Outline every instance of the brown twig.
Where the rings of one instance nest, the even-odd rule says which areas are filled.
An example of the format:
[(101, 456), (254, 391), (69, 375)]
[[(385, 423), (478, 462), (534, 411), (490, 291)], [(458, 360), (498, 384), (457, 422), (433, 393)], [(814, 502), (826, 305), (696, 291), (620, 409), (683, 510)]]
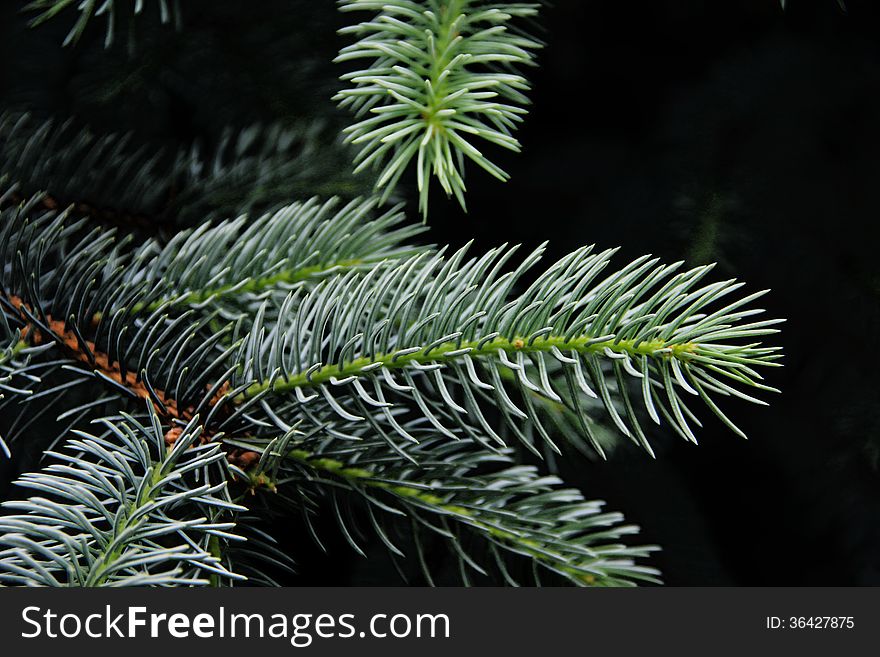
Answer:
[[(160, 402), (157, 412), (168, 420), (188, 422), (193, 418), (195, 408), (189, 407), (181, 409), (177, 401), (163, 390), (157, 389), (150, 390), (133, 371), (123, 372), (118, 363), (112, 362), (108, 354), (97, 349), (94, 342), (85, 340), (84, 344), (73, 331), (68, 329), (65, 322), (46, 316), (46, 326), (51, 332), (51, 339), (57, 343), (74, 358), (89, 365), (115, 383), (128, 390), (135, 396), (147, 400), (155, 400)], [(29, 338), (35, 345), (43, 343), (45, 339), (41, 330), (30, 322), (23, 308), (30, 310), (20, 297), (9, 295), (8, 300), (17, 311), (25, 324), (21, 331), (22, 339)], [(245, 470), (260, 459), (259, 453), (230, 447), (227, 452), (227, 460)], [(174, 425), (165, 433), (165, 441), (168, 446), (172, 446), (182, 433), (182, 427)], [(218, 389), (209, 402), (210, 407), (218, 405), (230, 389), (227, 381)], [(216, 436), (207, 430), (200, 438), (200, 444), (211, 442)]]

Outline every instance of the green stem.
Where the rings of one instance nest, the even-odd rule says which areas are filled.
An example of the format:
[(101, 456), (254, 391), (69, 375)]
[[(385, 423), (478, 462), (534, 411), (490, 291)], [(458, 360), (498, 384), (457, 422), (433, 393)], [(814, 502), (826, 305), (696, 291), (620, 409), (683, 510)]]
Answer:
[(181, 298), (181, 303), (201, 303), (215, 296), (219, 297), (232, 291), (249, 293), (262, 291), (280, 284), (294, 284), (339, 268), (351, 268), (365, 264), (365, 259), (344, 259), (335, 262), (283, 271), (271, 276), (254, 279), (243, 285), (238, 286), (233, 284), (200, 290), (192, 292)]
[(441, 101), (446, 98), (446, 77), (440, 77), (446, 70), (453, 57), (453, 53), (448, 51), (451, 42), (457, 37), (457, 33), (453, 33), (452, 26), (455, 21), (461, 14), (468, 0), (450, 0), (441, 5), (437, 38), (434, 45), (437, 56), (432, 63), (429, 78), (433, 93), (429, 100), (429, 105), (425, 118), (430, 123), (440, 132), (443, 127), (443, 121), (436, 121), (436, 113), (443, 109)]
[(329, 382), (334, 378), (340, 379), (364, 374), (365, 368), (377, 368), (377, 362), (384, 369), (402, 369), (415, 364), (442, 363), (451, 362), (465, 354), (472, 357), (496, 356), (499, 349), (509, 354), (520, 352), (527, 353), (548, 352), (554, 347), (564, 352), (576, 351), (583, 354), (601, 353), (606, 349), (631, 356), (672, 357), (683, 359), (685, 354), (695, 351), (696, 345), (692, 343), (670, 345), (660, 340), (649, 341), (619, 340), (611, 339), (597, 342), (587, 335), (568, 340), (563, 336), (536, 337), (532, 342), (525, 338), (508, 339), (500, 337), (490, 340), (477, 340), (446, 344), (409, 353), (396, 352), (361, 358), (339, 364), (327, 365), (270, 382), (255, 383), (242, 393), (235, 401), (243, 401), (270, 389), (277, 392), (287, 392), (298, 388), (319, 386)]
[[(208, 545), (210, 554), (218, 560), (221, 558), (221, 545), (219, 537), (211, 534)], [(220, 586), (221, 582), (220, 576), (216, 573), (212, 573), (209, 578), (210, 586), (215, 588)]]
[(18, 340), (14, 346), (9, 350), (9, 358), (11, 359), (17, 356), (25, 349), (29, 346), (26, 340)]
[(228, 284), (212, 288), (206, 288), (190, 292), (179, 296), (162, 298), (150, 304), (138, 304), (134, 306), (133, 312), (153, 312), (170, 300), (176, 305), (186, 305), (203, 303), (213, 298), (221, 298), (230, 294), (247, 293), (258, 293), (281, 284), (293, 284), (317, 277), (338, 269), (358, 267), (370, 263), (369, 259), (350, 258), (322, 264), (281, 271), (271, 276), (252, 279), (244, 284)]
[(401, 499), (408, 504), (414, 504), (442, 514), (448, 514), (470, 526), (485, 533), (494, 539), (516, 548), (517, 552), (528, 554), (532, 559), (549, 564), (555, 569), (563, 572), (589, 585), (596, 583), (596, 576), (570, 565), (571, 561), (563, 555), (554, 552), (540, 542), (522, 537), (479, 519), (472, 510), (452, 503), (448, 500), (415, 487), (391, 483), (378, 479), (374, 473), (363, 468), (349, 467), (337, 460), (318, 456), (301, 449), (294, 449), (285, 456), (315, 470), (321, 471), (360, 485), (383, 490)]
[(165, 476), (164, 463), (156, 463), (146, 475), (149, 479), (148, 485), (142, 488), (138, 497), (129, 505), (119, 522), (115, 525), (113, 538), (109, 541), (105, 553), (97, 559), (84, 584), (85, 587), (94, 587), (101, 586), (105, 582), (111, 568), (115, 562), (125, 551), (126, 543), (121, 537), (129, 527), (136, 512), (144, 506), (155, 499), (155, 493), (161, 488), (159, 484)]

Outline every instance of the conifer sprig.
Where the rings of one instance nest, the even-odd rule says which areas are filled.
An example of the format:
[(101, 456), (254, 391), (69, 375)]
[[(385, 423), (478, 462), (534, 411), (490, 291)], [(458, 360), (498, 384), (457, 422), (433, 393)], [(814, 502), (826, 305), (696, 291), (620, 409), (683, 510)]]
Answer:
[(171, 449), (166, 446), (165, 432), (156, 416), (146, 425), (128, 416), (119, 424), (105, 422), (105, 431), (98, 435), (77, 432), (60, 451), (46, 454), (53, 461), (40, 472), (26, 474), (16, 483), (32, 494), (26, 500), (4, 502), (2, 506), (9, 514), (0, 516), (0, 581), (10, 584), (37, 586), (188, 586), (209, 584), (212, 576), (227, 579), (244, 579), (227, 570), (210, 546), (211, 540), (235, 541), (233, 515), (245, 509), (229, 500), (222, 472), (226, 461), (218, 445), (197, 446), (200, 430), (197, 419), (184, 429)]
[(284, 293), (299, 284), (313, 284), (322, 279), (346, 271), (363, 272), (385, 260), (395, 260), (432, 249), (412, 243), (412, 239), (425, 231), (424, 227), (407, 223), (399, 206), (379, 212), (374, 198), (358, 198), (342, 205), (336, 198), (325, 202), (313, 198), (303, 203), (294, 203), (256, 218), (246, 216), (178, 233), (165, 244), (149, 239), (137, 252), (125, 282), (133, 284), (145, 283), (165, 290), (162, 297), (148, 306), (151, 310), (168, 300), (179, 306), (245, 307), (254, 300), (279, 291)]
[[(399, 207), (380, 209), (405, 173), (414, 167), (421, 213), (427, 215), (431, 177), (464, 207), (466, 161), (505, 181), (508, 177), (481, 148), (520, 149), (514, 133), (527, 111), (529, 85), (523, 74), (541, 44), (523, 30), (539, 5), (487, 0), (339, 0), (340, 10), (370, 15), (341, 32), (353, 38), (336, 60), (360, 63), (335, 99), (357, 117), (344, 136), (357, 147), (356, 168), (377, 170), (377, 197), (360, 197), (323, 143), (321, 122), (228, 131), (205, 157), (196, 146), (167, 152), (132, 146), (133, 137), (94, 134), (72, 123), (35, 122), (26, 115), (0, 113), (0, 407), (10, 445), (44, 454), (43, 468), (19, 478), (26, 497), (4, 503), (0, 523), (0, 582), (40, 586), (74, 586), (274, 584), (277, 572), (292, 568), (292, 556), (259, 527), (266, 518), (299, 516), (320, 546), (323, 532), (315, 514), (330, 514), (353, 551), (365, 556), (382, 546), (403, 574), (419, 573), (427, 583), (471, 583), (621, 585), (660, 581), (648, 559), (655, 548), (638, 543), (636, 527), (547, 474), (540, 458), (570, 458), (563, 441), (604, 456), (607, 443), (626, 438), (649, 452), (661, 425), (696, 443), (702, 405), (740, 436), (744, 434), (722, 408), (731, 397), (762, 404), (765, 368), (778, 365), (779, 350), (761, 343), (777, 326), (735, 280), (711, 281), (711, 266), (688, 269), (647, 256), (614, 266), (614, 250), (579, 249), (540, 270), (543, 246), (519, 259), (506, 244), (481, 255), (413, 243), (425, 228), (407, 223)], [(141, 14), (145, 2), (34, 0), (27, 7), (40, 23), (69, 8), (80, 15), (66, 42), (77, 40), (92, 17), (107, 14), (109, 46), (115, 13)], [(299, 200), (339, 186), (343, 201)], [(157, 1), (163, 22), (180, 15), (176, 3)], [(441, 545), (452, 570), (426, 555)]]
[[(624, 541), (638, 532), (638, 528), (624, 523), (622, 514), (606, 512), (601, 501), (586, 501), (578, 491), (562, 488), (559, 478), (541, 475), (535, 467), (517, 465), (510, 450), (487, 450), (465, 437), (452, 442), (414, 421), (408, 429), (419, 436), (419, 443), (405, 446), (409, 459), (393, 459), (386, 443), (366, 433), (359, 442), (320, 437), (264, 447), (252, 442), (247, 447), (275, 455), (265, 462), (280, 501), (290, 508), (305, 508), (307, 523), (316, 509), (330, 506), (341, 530), (355, 551), (364, 556), (366, 544), (379, 539), (403, 571), (414, 558), (425, 581), (436, 585), (438, 576), (423, 558), (433, 540), (445, 543), (456, 566), (457, 579), (467, 585), (490, 576), (512, 585), (541, 582), (541, 576), (555, 575), (577, 585), (618, 586), (658, 581), (659, 572), (639, 563), (658, 548), (651, 546), (631, 546)], [(372, 533), (351, 521), (359, 509)], [(255, 469), (257, 479), (263, 470)]]
[(387, 197), (414, 159), (422, 214), (427, 216), (430, 178), (434, 175), (448, 196), (453, 196), (465, 207), (464, 160), (469, 160), (504, 182), (509, 176), (480, 150), (480, 141), (517, 152), (521, 146), (513, 134), (526, 113), (528, 82), (519, 69), (533, 63), (534, 52), (541, 44), (523, 34), (516, 22), (537, 14), (537, 4), (493, 2), (482, 0), (340, 0), (341, 11), (364, 11), (374, 13), (373, 18), (340, 30), (358, 41), (342, 49), (336, 62), (367, 60), (367, 67), (342, 75), (347, 86), (335, 97), (341, 106), (350, 108), (359, 120), (346, 130), (347, 140), (361, 148), (355, 160), (357, 171), (373, 167), (381, 170), (375, 186)]
[(78, 214), (87, 215), (107, 225), (144, 231), (149, 234), (245, 215), (263, 214), (290, 204), (290, 199), (306, 199), (312, 196), (354, 198), (371, 191), (370, 180), (358, 180), (344, 168), (351, 154), (323, 120), (303, 120), (287, 124), (255, 125), (235, 130), (227, 127), (218, 144), (209, 149), (197, 144), (175, 150), (132, 146), (133, 134), (100, 134), (69, 119), (62, 122), (38, 120), (26, 113), (4, 112), (0, 114), (0, 182), (18, 185), (15, 201), (43, 193), (42, 205), (50, 209), (74, 208)]
[[(716, 399), (766, 388), (757, 370), (776, 361), (776, 350), (754, 342), (776, 330), (751, 304), (760, 293), (725, 301), (741, 287), (733, 281), (706, 283), (709, 266), (688, 271), (644, 257), (611, 271), (612, 252), (581, 248), (536, 275), (541, 249), (514, 263), (515, 249), (501, 247), (476, 258), (429, 248), (409, 255), (401, 241), (413, 234), (393, 210), (366, 224), (374, 204), (358, 201), (335, 211), (314, 201), (247, 223), (241, 220), (183, 233), (166, 246), (150, 242), (134, 247), (111, 230), (89, 229), (89, 222), (43, 210), (38, 197), (3, 212), (0, 242), (3, 323), (26, 349), (50, 349), (33, 357), (45, 364), (46, 379), (19, 403), (26, 417), (33, 398), (57, 401), (59, 417), (76, 429), (94, 415), (116, 417), (149, 399), (168, 445), (190, 426), (225, 453), (237, 481), (276, 493), (298, 512), (312, 513), (318, 498), (332, 505), (366, 499), (373, 514), (399, 509), (446, 542), (459, 557), (463, 582), (486, 571), (513, 582), (506, 556), (489, 569), (462, 546), (473, 539), (493, 553), (520, 555), (542, 569), (582, 584), (620, 584), (656, 576), (638, 561), (649, 552), (620, 542), (632, 530), (535, 471), (514, 467), (502, 430), (539, 454), (538, 438), (557, 451), (556, 436), (541, 422), (541, 400), (563, 407), (600, 454), (603, 445), (593, 432), (600, 407), (616, 430), (650, 450), (644, 415), (659, 423), (662, 418), (691, 441), (698, 422), (686, 399), (700, 399), (728, 423)], [(336, 257), (384, 252), (384, 259), (333, 271), (311, 272), (314, 254)], [(84, 382), (98, 382), (107, 393), (97, 398), (63, 400)], [(304, 269), (320, 276), (255, 285), (269, 274)], [(500, 459), (507, 465), (493, 475), (483, 467)], [(395, 553), (381, 522), (376, 535)], [(263, 582), (272, 578), (258, 567), (254, 573)], [(352, 500), (334, 498), (342, 486)], [(343, 520), (342, 532), (358, 543)]]
[[(753, 319), (764, 311), (751, 305), (763, 292), (726, 300), (743, 286), (735, 281), (703, 282), (711, 266), (678, 272), (681, 263), (668, 266), (646, 256), (608, 273), (612, 253), (580, 249), (551, 266), (523, 291), (517, 285), (540, 258), (541, 250), (528, 255), (517, 267), (504, 271), (513, 249), (500, 248), (468, 261), (463, 250), (450, 256), (426, 254), (373, 269), (365, 277), (342, 276), (286, 299), (277, 324), (261, 327), (261, 321), (242, 346), (243, 378), (258, 381), (243, 392), (241, 398), (293, 395), (299, 405), (329, 404), (342, 420), (355, 422), (391, 412), (395, 399), (404, 398), (442, 433), (450, 435), (444, 414), (478, 442), (488, 437), (503, 445), (486, 407), (497, 407), (509, 430), (531, 449), (535, 447), (519, 427), (533, 423), (541, 437), (554, 446), (532, 403), (532, 392), (568, 407), (579, 420), (583, 433), (601, 454), (602, 445), (591, 432), (590, 415), (580, 402), (584, 395), (601, 401), (611, 421), (622, 434), (651, 452), (642, 414), (658, 425), (663, 417), (685, 439), (696, 442), (693, 425), (701, 425), (687, 400), (701, 400), (736, 433), (743, 434), (718, 406), (717, 397), (737, 397), (763, 404), (744, 390), (770, 390), (758, 370), (776, 363), (778, 350), (758, 344), (756, 339), (776, 332), (777, 320)], [(398, 439), (409, 441), (413, 438), (397, 426)]]

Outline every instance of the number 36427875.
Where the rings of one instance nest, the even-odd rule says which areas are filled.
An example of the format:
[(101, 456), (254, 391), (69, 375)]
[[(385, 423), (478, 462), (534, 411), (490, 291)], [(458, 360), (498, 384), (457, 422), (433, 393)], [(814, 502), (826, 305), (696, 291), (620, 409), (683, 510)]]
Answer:
[(766, 619), (766, 625), (767, 629), (854, 629), (854, 617), (834, 616), (798, 616), (788, 617), (768, 616)]

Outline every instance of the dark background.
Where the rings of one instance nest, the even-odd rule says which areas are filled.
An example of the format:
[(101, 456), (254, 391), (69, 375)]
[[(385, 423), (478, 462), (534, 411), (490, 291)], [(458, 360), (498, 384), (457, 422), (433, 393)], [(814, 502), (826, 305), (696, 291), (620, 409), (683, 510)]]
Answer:
[[(478, 250), (506, 241), (535, 246), (550, 239), (550, 257), (583, 243), (622, 247), (619, 261), (646, 253), (694, 264), (717, 261), (716, 277), (741, 277), (751, 290), (772, 288), (763, 303), (773, 315), (789, 319), (779, 339), (785, 349), (785, 369), (771, 373), (769, 382), (783, 390), (766, 408), (734, 403), (728, 412), (751, 437), (742, 442), (718, 422), (706, 421), (699, 448), (660, 434), (657, 460), (623, 448), (607, 462), (572, 460), (559, 464), (565, 479), (643, 526), (643, 539), (664, 546), (656, 561), (670, 585), (880, 585), (880, 366), (880, 275), (874, 226), (880, 216), (880, 22), (871, 0), (848, 0), (845, 14), (834, 0), (791, 0), (784, 14), (775, 0), (659, 0), (627, 2), (557, 0), (541, 17), (541, 37), (548, 43), (532, 73), (534, 106), (520, 135), (522, 155), (495, 154), (513, 178), (506, 186), (471, 170), (467, 215), (435, 189), (430, 219), (432, 242), (460, 245), (474, 236)], [(75, 48), (59, 46), (72, 22), (71, 11), (32, 31), (14, 1), (0, 7), (0, 105), (48, 117), (73, 117), (100, 132), (133, 130), (136, 142), (158, 147), (216, 142), (223, 127), (324, 115), (341, 126), (348, 120), (330, 101), (340, 70), (329, 62), (343, 41), (333, 33), (343, 22), (330, 1), (193, 2), (183, 2), (184, 29), (158, 25), (153, 6), (130, 26), (123, 16), (113, 48), (103, 50), (104, 22), (96, 19)], [(394, 576), (345, 552), (341, 544), (301, 573), (299, 583), (332, 584), (391, 582)]]

